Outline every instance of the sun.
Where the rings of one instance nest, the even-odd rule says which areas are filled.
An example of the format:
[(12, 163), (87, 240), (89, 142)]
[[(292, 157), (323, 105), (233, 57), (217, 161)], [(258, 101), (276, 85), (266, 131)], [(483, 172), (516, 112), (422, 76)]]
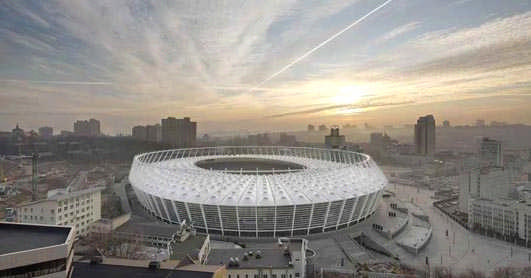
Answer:
[(365, 94), (363, 89), (357, 86), (344, 86), (339, 89), (338, 93), (337, 93), (331, 98), (331, 102), (336, 105), (344, 105), (358, 103), (356, 102), (360, 101)]

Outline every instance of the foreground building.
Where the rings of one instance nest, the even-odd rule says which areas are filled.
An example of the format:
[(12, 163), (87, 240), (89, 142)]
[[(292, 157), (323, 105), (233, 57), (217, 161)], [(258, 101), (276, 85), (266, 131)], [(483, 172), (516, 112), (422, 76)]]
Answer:
[(56, 278), (71, 277), (73, 252), (74, 230), (72, 227), (65, 227), (44, 225), (26, 224), (6, 223), (0, 222), (0, 277), (52, 277)]
[(130, 171), (129, 180), (142, 206), (153, 215), (165, 222), (179, 224), (185, 221), (199, 233), (216, 234), (227, 237), (281, 237), (314, 234), (346, 228), (365, 220), (374, 213), (388, 180), (369, 155), (344, 150), (284, 147), (213, 147), (170, 150), (142, 154), (135, 157)]
[(211, 251), (206, 262), (209, 265), (224, 265), (226, 269), (226, 273), (225, 278), (252, 278), (256, 277), (287, 278), (301, 278), (306, 277), (306, 258), (307, 240), (299, 238), (280, 238), (278, 246), (271, 246), (270, 248), (252, 249), (247, 248), (229, 249), (215, 249)]
[(76, 191), (71, 192), (65, 189), (60, 189), (49, 191), (47, 199), (21, 204), (16, 207), (17, 222), (50, 225), (72, 226), (76, 228), (77, 236), (86, 236), (89, 232), (89, 225), (97, 220), (101, 219), (101, 193), (102, 187), (99, 187)]

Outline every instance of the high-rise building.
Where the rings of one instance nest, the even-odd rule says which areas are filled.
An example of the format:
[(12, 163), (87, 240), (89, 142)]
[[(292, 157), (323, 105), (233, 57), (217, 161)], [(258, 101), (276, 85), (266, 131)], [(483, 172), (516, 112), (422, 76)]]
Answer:
[(11, 136), (11, 140), (14, 142), (18, 143), (24, 141), (25, 134), (24, 130), (20, 128), (18, 122), (16, 126), (13, 130), (12, 128)]
[(335, 127), (330, 129), (330, 135), (325, 136), (325, 145), (326, 145), (331, 148), (340, 148), (344, 146), (345, 144), (345, 136), (339, 134), (339, 128)]
[(296, 137), (295, 135), (289, 135), (286, 133), (281, 133), (280, 136), (279, 141), (279, 145), (284, 146), (294, 146), (297, 144)]
[(476, 121), (476, 127), (485, 127), (485, 120), (479, 119), (477, 120)]
[(146, 127), (144, 126), (140, 126), (140, 125), (132, 128), (132, 137), (136, 139), (141, 141), (145, 141), (147, 138), (146, 133)]
[(509, 169), (494, 167), (486, 167), (484, 168), (475, 168), (460, 175), (458, 179), (460, 188), (459, 193), (459, 210), (466, 212), (469, 208), (469, 199), (485, 199), (494, 200), (508, 198), (512, 189), (511, 185), (513, 174)]
[(51, 138), (53, 135), (53, 128), (51, 127), (40, 127), (38, 131), (39, 131), (39, 135), (43, 138)]
[(190, 121), (190, 117), (185, 117), (182, 119), (177, 119), (174, 117), (170, 117), (161, 120), (161, 129), (162, 141), (163, 143), (178, 147), (187, 147), (194, 146), (196, 142), (197, 123)]
[(89, 119), (91, 120), (79, 120), (74, 123), (74, 135), (79, 136), (88, 136), (92, 137), (99, 136), (101, 135), (100, 126), (100, 121), (93, 119)]
[(160, 124), (156, 124), (154, 125), (147, 125), (146, 128), (146, 140), (150, 142), (160, 142), (161, 140), (161, 126)]
[(450, 126), (450, 122), (448, 120), (444, 120), (443, 123), (443, 127), (445, 128), (449, 128)]
[(321, 124), (320, 126), (319, 124), (318, 130), (321, 131), (326, 131), (327, 130), (327, 126), (323, 124)]
[(427, 115), (418, 119), (414, 129), (414, 141), (416, 148), (416, 153), (423, 155), (433, 155), (435, 152), (436, 135), (435, 134), (435, 120), (433, 115)]
[(308, 131), (311, 132), (315, 131), (315, 126), (311, 124), (309, 124), (307, 128)]
[(480, 166), (483, 167), (493, 166), (498, 167), (503, 167), (503, 153), (502, 142), (484, 137), (481, 142), (479, 150)]

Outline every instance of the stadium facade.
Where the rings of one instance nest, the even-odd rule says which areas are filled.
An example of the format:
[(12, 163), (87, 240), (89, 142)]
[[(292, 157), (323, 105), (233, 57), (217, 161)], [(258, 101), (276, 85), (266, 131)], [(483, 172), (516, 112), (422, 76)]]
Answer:
[(185, 221), (199, 232), (225, 236), (257, 238), (306, 235), (342, 229), (360, 222), (373, 215), (388, 181), (369, 155), (344, 150), (288, 147), (219, 147), (166, 150), (136, 155), (133, 161), (129, 177), (132, 187), (143, 207), (162, 221), (179, 224)]

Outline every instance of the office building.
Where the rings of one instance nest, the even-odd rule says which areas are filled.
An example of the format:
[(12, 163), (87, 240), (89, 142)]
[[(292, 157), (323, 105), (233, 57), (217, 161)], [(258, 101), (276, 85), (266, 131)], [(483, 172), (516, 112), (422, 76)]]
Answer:
[(465, 213), (469, 207), (469, 200), (473, 198), (493, 200), (508, 198), (512, 189), (511, 184), (512, 172), (508, 169), (490, 167), (492, 168), (475, 168), (460, 175), (458, 181), (460, 186), (459, 199), (459, 209)]
[(451, 123), (447, 120), (444, 120), (443, 122), (443, 126), (444, 128), (448, 128), (451, 127), (450, 124)]
[(146, 134), (146, 127), (144, 126), (136, 126), (132, 128), (132, 137), (138, 140), (145, 141), (147, 137)]
[(58, 189), (49, 191), (47, 199), (21, 204), (16, 207), (17, 222), (22, 223), (29, 223), (51, 225), (72, 226), (76, 228), (77, 235), (87, 235), (89, 231), (89, 225), (97, 220), (101, 219), (101, 193), (102, 187), (97, 187), (83, 190), (70, 192), (66, 189)]
[(39, 131), (40, 138), (41, 137), (45, 139), (47, 139), (53, 137), (53, 128), (51, 127), (40, 127), (38, 131)]
[(484, 137), (480, 143), (479, 153), (480, 163), (480, 167), (489, 167), (493, 166), (498, 167), (503, 167), (503, 153), (502, 142), (495, 140), (487, 138), (489, 137)]
[(74, 135), (79, 136), (86, 136), (91, 137), (100, 136), (101, 134), (100, 125), (100, 121), (94, 119), (91, 119), (87, 120), (79, 120), (74, 123)]
[[(154, 125), (147, 125), (146, 128), (146, 141), (153, 142), (160, 142), (161, 140), (161, 128), (160, 124), (156, 124)], [(195, 134), (194, 137), (195, 139)]]
[(45, 225), (9, 223), (0, 222), (0, 277), (49, 277), (66, 278), (71, 277), (72, 267), (74, 232), (74, 228), (70, 227), (65, 227)]
[(414, 128), (414, 141), (416, 148), (416, 153), (422, 155), (431, 155), (435, 154), (436, 135), (435, 132), (435, 120), (433, 115), (427, 115), (418, 119), (416, 124)]
[(517, 240), (524, 242), (526, 246), (530, 246), (531, 242), (531, 204), (529, 200), (525, 201), (521, 201), (505, 199), (490, 200), (484, 199), (471, 199), (469, 206), (468, 224), (471, 229), (477, 232), (483, 232), (512, 241)]
[(325, 136), (325, 145), (330, 148), (340, 148), (344, 146), (345, 144), (345, 136), (339, 134), (339, 128), (335, 127), (337, 128), (331, 128), (330, 131), (330, 135)]
[(279, 141), (279, 145), (284, 146), (294, 146), (297, 144), (296, 137), (295, 135), (289, 135), (286, 133), (281, 133), (280, 136)]
[(161, 140), (161, 128), (160, 124), (156, 124), (154, 125), (149, 125), (143, 126), (139, 125), (132, 128), (132, 137), (136, 139), (141, 141), (156, 142), (160, 142)]
[(187, 147), (194, 146), (196, 142), (197, 123), (190, 121), (190, 117), (186, 117), (182, 119), (177, 119), (173, 117), (169, 117), (161, 120), (161, 128), (162, 142), (170, 145), (176, 147)]
[(11, 137), (11, 141), (15, 143), (19, 143), (23, 142), (25, 137), (25, 133), (24, 130), (19, 127), (18, 122), (16, 126), (13, 130), (12, 128)]

